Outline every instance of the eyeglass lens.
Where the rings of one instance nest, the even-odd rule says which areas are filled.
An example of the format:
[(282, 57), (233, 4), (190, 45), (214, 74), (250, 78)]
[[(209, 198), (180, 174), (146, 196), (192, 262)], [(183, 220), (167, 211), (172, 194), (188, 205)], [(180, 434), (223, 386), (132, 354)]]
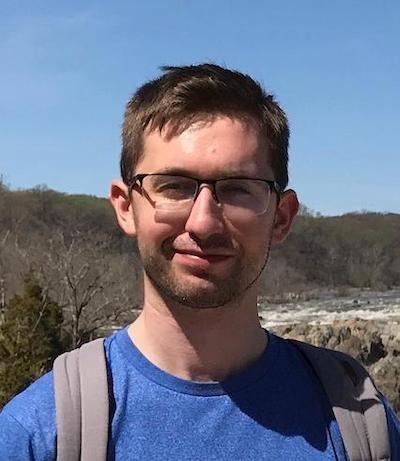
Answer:
[[(239, 217), (246, 215), (256, 215), (264, 213), (268, 206), (270, 195), (270, 188), (268, 184), (262, 180), (252, 179), (226, 178), (215, 181), (215, 194), (218, 201), (223, 208), (224, 214), (232, 218)], [(198, 183), (195, 179), (182, 176), (166, 175), (150, 175), (143, 178), (142, 186), (153, 203), (156, 209), (166, 211), (176, 211), (191, 208), (194, 199), (198, 190)]]

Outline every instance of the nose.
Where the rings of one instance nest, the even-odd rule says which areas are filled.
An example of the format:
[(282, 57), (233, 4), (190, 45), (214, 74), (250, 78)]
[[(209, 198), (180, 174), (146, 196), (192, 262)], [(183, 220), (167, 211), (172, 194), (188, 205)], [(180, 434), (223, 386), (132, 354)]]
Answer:
[(204, 240), (215, 234), (221, 234), (224, 230), (224, 221), (221, 206), (216, 202), (212, 191), (209, 187), (203, 186), (199, 192), (194, 202), (185, 226), (185, 230), (189, 233), (196, 235), (199, 239)]

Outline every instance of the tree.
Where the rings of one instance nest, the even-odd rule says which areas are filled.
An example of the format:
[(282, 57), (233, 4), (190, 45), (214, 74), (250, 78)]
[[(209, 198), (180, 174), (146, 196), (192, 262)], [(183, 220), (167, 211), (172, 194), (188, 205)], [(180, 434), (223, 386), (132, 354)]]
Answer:
[[(75, 348), (98, 335), (100, 329), (106, 332), (114, 326), (121, 326), (124, 322), (124, 316), (133, 319), (135, 315), (134, 310), (138, 303), (132, 300), (132, 292), (128, 289), (132, 285), (138, 285), (138, 270), (136, 265), (130, 267), (128, 259), (110, 253), (109, 248), (111, 244), (110, 237), (101, 233), (76, 231), (71, 235), (65, 235), (62, 229), (58, 229), (46, 243), (46, 248), (31, 248), (29, 252), (32, 267), (41, 283), (62, 308), (64, 313), (64, 328), (71, 340), (71, 346)], [(121, 283), (128, 272), (130, 276), (130, 283)]]
[(0, 326), (0, 408), (10, 398), (40, 376), (50, 368), (55, 357), (64, 351), (67, 341), (63, 339), (61, 327), (63, 320), (61, 307), (50, 299), (48, 295), (30, 274), (25, 280), (24, 294), (16, 295), (10, 299), (5, 308), (3, 321)]

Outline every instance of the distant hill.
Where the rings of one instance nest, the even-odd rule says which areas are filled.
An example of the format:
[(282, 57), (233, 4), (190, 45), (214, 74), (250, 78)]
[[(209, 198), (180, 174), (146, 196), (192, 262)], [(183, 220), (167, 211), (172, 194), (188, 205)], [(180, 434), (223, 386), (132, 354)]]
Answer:
[(336, 217), (327, 217), (299, 216), (295, 224), (293, 230), (286, 243), (276, 250), (280, 258), (284, 258), (287, 265), (303, 277), (307, 285), (334, 287), (343, 286), (369, 287), (383, 289), (400, 284), (400, 215), (389, 213), (385, 214), (373, 213), (350, 213)]
[[(92, 276), (101, 284), (101, 292), (110, 305), (117, 301), (112, 296), (119, 294), (119, 302), (131, 307), (139, 305), (141, 297), (140, 280), (141, 269), (135, 242), (125, 237), (117, 226), (112, 209), (107, 200), (87, 195), (70, 195), (57, 192), (41, 187), (29, 190), (12, 191), (1, 183), (0, 193), (0, 299), (6, 300), (15, 293), (21, 290), (23, 278), (27, 271), (34, 271), (45, 284), (60, 287), (60, 282), (68, 292), (65, 280), (68, 263), (69, 270), (75, 273), (88, 265), (87, 280), (80, 282), (82, 288)], [(262, 294), (274, 296), (287, 292), (299, 292), (320, 287), (329, 287), (333, 288), (351, 286), (385, 289), (400, 284), (400, 214), (352, 213), (336, 217), (315, 216), (303, 205), (301, 215), (297, 217), (292, 233), (284, 244), (272, 249), (270, 261), (262, 277)], [(61, 296), (54, 291), (56, 301)], [(59, 276), (63, 280), (53, 280)]]

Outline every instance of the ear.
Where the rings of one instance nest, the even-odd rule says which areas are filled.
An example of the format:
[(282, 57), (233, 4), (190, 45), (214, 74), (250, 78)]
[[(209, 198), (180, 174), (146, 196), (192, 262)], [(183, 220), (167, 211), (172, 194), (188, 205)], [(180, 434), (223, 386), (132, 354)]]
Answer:
[(287, 190), (281, 194), (279, 203), (278, 203), (275, 215), (274, 224), (272, 235), (272, 244), (279, 244), (283, 242), (286, 238), (292, 226), (293, 221), (297, 213), (299, 208), (299, 204), (296, 193), (292, 190)]
[(117, 220), (119, 225), (126, 235), (130, 237), (136, 237), (136, 228), (133, 215), (132, 208), (131, 200), (130, 200), (128, 188), (125, 183), (121, 180), (114, 180), (111, 185), (109, 199), (111, 203), (114, 208)]

